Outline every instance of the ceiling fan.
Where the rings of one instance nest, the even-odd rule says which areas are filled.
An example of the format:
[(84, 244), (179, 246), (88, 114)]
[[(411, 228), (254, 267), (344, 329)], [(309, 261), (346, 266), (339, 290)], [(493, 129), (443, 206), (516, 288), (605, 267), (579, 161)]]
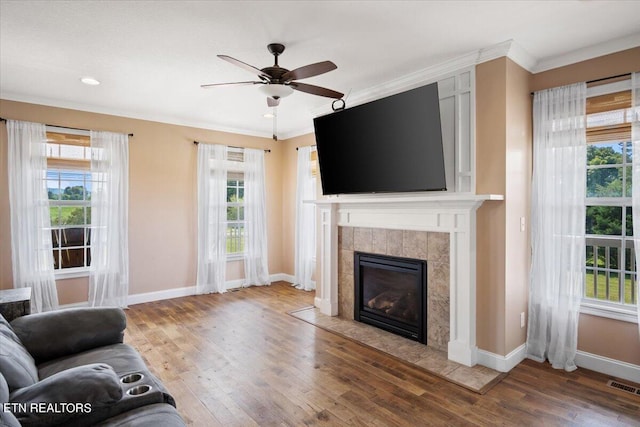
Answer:
[(200, 87), (205, 88), (211, 88), (237, 85), (263, 85), (259, 88), (267, 95), (267, 105), (272, 108), (279, 105), (280, 99), (289, 95), (295, 90), (315, 95), (336, 99), (342, 98), (344, 94), (333, 90), (313, 85), (298, 82), (298, 80), (316, 76), (333, 70), (338, 67), (331, 61), (324, 61), (289, 70), (278, 65), (278, 56), (282, 54), (285, 49), (285, 45), (278, 43), (272, 43), (267, 46), (268, 51), (274, 55), (275, 61), (274, 65), (260, 69), (226, 55), (216, 55), (220, 58), (244, 69), (256, 75), (261, 80), (226, 83), (206, 84)]

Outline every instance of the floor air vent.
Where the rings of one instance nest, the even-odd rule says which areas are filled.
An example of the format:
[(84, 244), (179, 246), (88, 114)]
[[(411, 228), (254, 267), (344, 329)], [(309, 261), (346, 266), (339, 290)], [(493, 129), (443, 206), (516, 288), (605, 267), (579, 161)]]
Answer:
[(609, 380), (607, 384), (610, 387), (618, 389), (632, 394), (640, 396), (640, 390), (638, 387), (632, 386), (618, 382), (613, 380)]

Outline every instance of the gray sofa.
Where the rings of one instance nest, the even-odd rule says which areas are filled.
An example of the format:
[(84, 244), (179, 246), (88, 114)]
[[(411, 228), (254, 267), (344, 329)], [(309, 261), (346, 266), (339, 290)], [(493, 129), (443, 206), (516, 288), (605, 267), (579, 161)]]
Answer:
[(89, 426), (185, 426), (184, 422), (176, 410), (174, 400), (157, 378), (153, 376), (137, 351), (123, 342), (126, 319), (123, 310), (116, 308), (78, 308), (28, 315), (16, 319), (10, 324), (0, 315), (0, 426), (54, 426), (58, 425)]

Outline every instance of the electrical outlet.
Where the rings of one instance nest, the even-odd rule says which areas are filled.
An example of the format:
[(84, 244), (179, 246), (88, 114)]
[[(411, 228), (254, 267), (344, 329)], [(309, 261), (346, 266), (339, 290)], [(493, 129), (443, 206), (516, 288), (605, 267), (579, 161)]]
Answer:
[(520, 317), (520, 322), (521, 328), (524, 328), (525, 326), (525, 312), (521, 312)]

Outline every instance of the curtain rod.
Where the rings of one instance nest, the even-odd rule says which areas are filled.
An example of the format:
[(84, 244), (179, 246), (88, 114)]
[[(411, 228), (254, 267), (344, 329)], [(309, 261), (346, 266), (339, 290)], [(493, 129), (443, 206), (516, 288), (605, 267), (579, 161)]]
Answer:
[[(82, 131), (86, 131), (90, 132), (91, 131), (90, 129), (86, 129), (73, 127), (64, 126), (48, 124), (45, 124), (45, 126), (51, 127), (55, 127), (65, 129), (75, 130)], [(0, 117), (0, 121), (7, 121), (7, 119)], [(132, 137), (135, 135), (132, 133), (128, 133), (129, 138), (130, 137)]]
[[(589, 84), (607, 80), (623, 77), (631, 76), (632, 73), (623, 73), (625, 74), (621, 74), (602, 78), (586, 81), (586, 84)], [(530, 95), (534, 96), (534, 92), (531, 92)]]
[[(228, 146), (226, 147), (238, 149), (244, 149), (248, 147), (246, 147)], [(265, 154), (266, 153), (270, 153), (272, 151), (269, 149), (264, 149)], [(200, 144), (200, 142), (195, 140), (192, 142), (196, 145)]]

